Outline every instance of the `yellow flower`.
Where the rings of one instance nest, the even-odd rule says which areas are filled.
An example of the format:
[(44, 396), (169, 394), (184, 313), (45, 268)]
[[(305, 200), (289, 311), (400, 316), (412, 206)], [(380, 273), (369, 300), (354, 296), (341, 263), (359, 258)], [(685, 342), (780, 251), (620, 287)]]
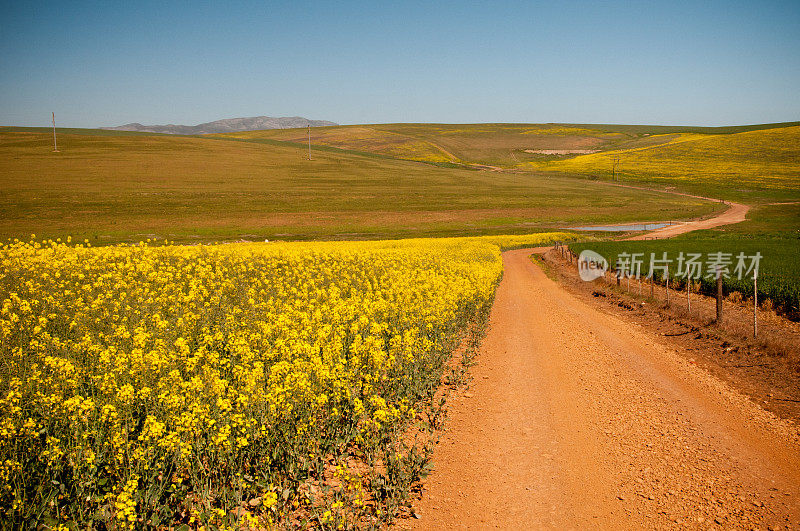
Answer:
[[(206, 245), (149, 245), (100, 247), (64, 242), (11, 242), (0, 245), (0, 352), (5, 362), (0, 373), (0, 508), (40, 503), (34, 492), (58, 492), (60, 503), (36, 507), (37, 515), (62, 517), (64, 508), (81, 507), (68, 515), (109, 514), (105, 527), (124, 528), (149, 525), (139, 520), (160, 495), (170, 507), (186, 507), (192, 525), (225, 526), (233, 505), (202, 513), (192, 511), (208, 500), (236, 500), (233, 489), (256, 489), (260, 478), (244, 479), (267, 470), (272, 484), (248, 521), (254, 528), (284, 517), (278, 507), (279, 491), (287, 509), (307, 503), (298, 491), (287, 492), (278, 481), (307, 468), (323, 470), (330, 454), (360, 443), (369, 454), (385, 450), (385, 438), (401, 433), (415, 414), (416, 386), (435, 385), (450, 353), (491, 300), (502, 271), (500, 245), (542, 245), (569, 235), (540, 235), (389, 241)], [(360, 481), (345, 471), (340, 479), (351, 499), (336, 503), (337, 517), (364, 504)], [(30, 485), (18, 493), (1, 485)], [(63, 477), (75, 478), (62, 488)]]

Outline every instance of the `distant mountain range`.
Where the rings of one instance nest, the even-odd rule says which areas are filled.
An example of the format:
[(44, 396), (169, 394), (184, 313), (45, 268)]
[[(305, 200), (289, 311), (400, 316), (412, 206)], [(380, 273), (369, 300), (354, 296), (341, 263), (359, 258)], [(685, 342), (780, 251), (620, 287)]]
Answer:
[(99, 129), (126, 131), (133, 131), (172, 134), (181, 134), (188, 135), (218, 133), (224, 133), (255, 130), (297, 128), (310, 126), (314, 127), (325, 126), (334, 126), (339, 124), (333, 122), (321, 120), (311, 120), (301, 117), (277, 117), (260, 116), (256, 117), (224, 119), (192, 126), (170, 124), (166, 125), (143, 125), (139, 123), (132, 123), (114, 127), (103, 127)]

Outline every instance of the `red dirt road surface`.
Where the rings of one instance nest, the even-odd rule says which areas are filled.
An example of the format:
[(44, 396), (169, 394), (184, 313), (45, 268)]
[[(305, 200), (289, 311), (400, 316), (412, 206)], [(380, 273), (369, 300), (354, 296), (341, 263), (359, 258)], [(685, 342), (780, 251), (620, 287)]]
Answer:
[(470, 389), (451, 400), (447, 429), (433, 455), (435, 469), (426, 481), (422, 499), (414, 506), (419, 519), (401, 521), (398, 526), (422, 529), (651, 528), (800, 528), (800, 440), (797, 427), (773, 416), (664, 345), (644, 329), (607, 314), (570, 296), (530, 260), (531, 249), (503, 253), (505, 271), (492, 312), (489, 331), (471, 373), (474, 379)]

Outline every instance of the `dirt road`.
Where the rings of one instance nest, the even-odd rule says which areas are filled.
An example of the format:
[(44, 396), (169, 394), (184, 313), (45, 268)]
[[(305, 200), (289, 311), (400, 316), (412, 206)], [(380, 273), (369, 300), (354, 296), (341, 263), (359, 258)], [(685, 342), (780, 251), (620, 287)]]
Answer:
[(470, 390), (452, 400), (446, 431), (434, 454), (435, 471), (426, 479), (424, 496), (415, 506), (420, 519), (401, 522), (399, 526), (423, 529), (641, 528), (800, 527), (800, 441), (797, 428), (774, 417), (657, 341), (648, 331), (622, 321), (570, 296), (528, 259), (531, 249), (503, 253), (505, 271), (490, 318), (491, 327), (472, 373), (474, 380)]
[[(745, 221), (750, 206), (744, 204), (729, 202), (729, 208), (724, 212), (711, 218), (700, 220), (679, 223), (625, 239), (629, 240), (662, 239), (697, 230), (708, 229), (725, 225), (737, 223)], [(697, 196), (689, 196), (704, 199), (712, 200), (713, 199)]]

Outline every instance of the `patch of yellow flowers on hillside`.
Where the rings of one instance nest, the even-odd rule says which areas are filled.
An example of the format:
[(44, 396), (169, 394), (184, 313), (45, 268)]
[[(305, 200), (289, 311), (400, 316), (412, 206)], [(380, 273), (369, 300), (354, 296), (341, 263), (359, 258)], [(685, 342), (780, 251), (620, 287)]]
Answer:
[(415, 416), (418, 402), (438, 386), (443, 367), (468, 323), (489, 306), (502, 271), (499, 244), (540, 245), (570, 236), (543, 234), (528, 236), (342, 243), (121, 246), (98, 248), (54, 242), (11, 242), (0, 249), (0, 518), (10, 522), (43, 519), (54, 525), (71, 521), (83, 526), (93, 522), (123, 528), (185, 523), (217, 526), (265, 524), (280, 516), (281, 506), (297, 507), (298, 485), (319, 471), (326, 456), (337, 456), (355, 447), (368, 454), (378, 452)]
[(625, 179), (684, 182), (688, 181), (727, 184), (738, 187), (751, 186), (758, 189), (795, 190), (800, 186), (800, 176), (797, 170), (800, 159), (800, 126), (728, 134), (709, 134), (687, 133), (651, 136), (654, 141), (660, 138), (665, 142), (643, 147), (606, 151), (559, 160), (523, 163), (526, 167), (558, 172), (589, 173), (602, 176), (622, 175)]

